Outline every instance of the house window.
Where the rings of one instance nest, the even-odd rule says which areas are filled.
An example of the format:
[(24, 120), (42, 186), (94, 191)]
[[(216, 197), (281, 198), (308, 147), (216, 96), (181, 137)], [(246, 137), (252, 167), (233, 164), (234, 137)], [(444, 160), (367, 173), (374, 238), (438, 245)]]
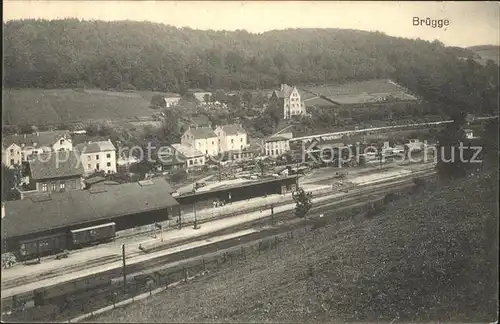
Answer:
[(243, 150), (243, 145), (241, 145), (241, 150)]
[(60, 141), (60, 145), (63, 145), (64, 141), (64, 139), (61, 139)]
[(107, 154), (106, 156), (108, 159), (111, 158), (111, 154)]
[(70, 185), (72, 189), (76, 189), (77, 180), (76, 179), (72, 179), (74, 180), (71, 180)]
[(232, 140), (231, 138), (231, 144), (235, 143), (234, 142), (233, 138)]
[(243, 138), (240, 138), (240, 142), (243, 142)]
[(214, 141), (212, 141), (212, 145), (214, 145)]
[(42, 190), (43, 192), (47, 192), (48, 190), (48, 185), (44, 183), (43, 185), (42, 183)]
[(88, 164), (88, 169), (91, 169), (91, 164)]
[(57, 189), (57, 184), (56, 183), (52, 183), (51, 185), (51, 189), (52, 191), (56, 191)]
[(96, 166), (96, 170), (99, 170), (100, 168), (99, 163), (97, 163)]
[(10, 165), (14, 165), (15, 163), (14, 159), (10, 159)]
[(66, 183), (62, 182), (60, 184), (60, 189), (65, 189), (65, 184)]
[(109, 170), (106, 172), (109, 174), (111, 174), (111, 171)]
[(96, 160), (99, 160), (99, 155), (96, 155)]
[(111, 166), (111, 162), (107, 162), (107, 166), (110, 167)]
[(189, 165), (193, 165), (193, 160), (189, 160)]
[(208, 154), (208, 150), (206, 150), (206, 154)]

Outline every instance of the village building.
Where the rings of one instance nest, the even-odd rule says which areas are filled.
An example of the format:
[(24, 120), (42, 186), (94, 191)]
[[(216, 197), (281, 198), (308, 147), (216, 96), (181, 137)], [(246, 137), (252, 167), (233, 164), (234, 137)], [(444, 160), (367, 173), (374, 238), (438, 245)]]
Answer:
[(270, 100), (276, 102), (283, 111), (283, 119), (289, 119), (293, 116), (298, 116), (306, 114), (306, 108), (299, 92), (297, 88), (294, 85), (293, 87), (285, 84), (281, 84), (280, 90), (275, 90), (272, 94)]
[(219, 151), (218, 137), (211, 128), (207, 127), (201, 127), (199, 128), (188, 128), (181, 138), (181, 144), (188, 146), (199, 151), (208, 156), (214, 156), (218, 155)]
[(27, 164), (26, 176), (27, 180), (23, 186), (18, 188), (22, 199), (33, 194), (42, 193), (58, 192), (72, 190), (82, 190), (84, 186), (83, 176), (85, 172), (78, 155), (73, 151), (60, 151), (56, 152), (51, 152), (37, 155), (30, 158)]
[(75, 146), (76, 150), (78, 153), (86, 175), (94, 173), (94, 172), (103, 171), (108, 174), (115, 173), (117, 172), (116, 148), (110, 140), (106, 141), (101, 141), (82, 143)]
[(206, 164), (206, 158), (205, 154), (189, 145), (181, 144), (171, 144), (172, 150), (169, 150), (167, 153), (174, 155), (176, 155), (176, 159), (180, 159), (185, 158), (185, 162), (186, 168), (198, 167)]
[(293, 135), (290, 131), (289, 133), (284, 133), (276, 135), (269, 137), (265, 140), (265, 155), (272, 157), (278, 157), (286, 153), (290, 150), (290, 141), (293, 137)]
[(2, 163), (11, 168), (15, 166), (20, 166), (24, 162), (32, 155), (40, 154), (57, 151), (72, 151), (73, 149), (71, 135), (70, 131), (64, 130), (59, 130), (61, 131), (39, 132), (31, 134), (12, 135), (4, 137), (2, 144)]
[(248, 145), (248, 139), (247, 134), (240, 124), (230, 124), (216, 127), (215, 132), (217, 136), (219, 145), (219, 152), (223, 153), (226, 152), (240, 152), (244, 150)]

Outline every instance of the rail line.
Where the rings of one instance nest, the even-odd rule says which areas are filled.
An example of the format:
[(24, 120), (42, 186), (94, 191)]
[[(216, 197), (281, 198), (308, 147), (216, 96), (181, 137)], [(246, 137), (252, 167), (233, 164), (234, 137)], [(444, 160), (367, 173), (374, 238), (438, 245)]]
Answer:
[[(418, 175), (411, 174), (401, 179), (395, 180), (365, 188), (356, 189), (351, 192), (335, 197), (323, 197), (315, 198), (316, 202), (311, 213), (323, 212), (331, 208), (331, 206), (336, 206), (336, 209), (342, 207), (348, 207), (360, 199), (372, 199), (373, 195), (380, 195), (389, 190), (397, 190), (408, 186), (409, 179)], [(208, 234), (193, 238), (171, 243), (167, 242), (149, 250), (148, 253), (152, 254), (150, 259), (146, 261), (138, 262), (134, 262), (133, 258), (139, 256), (144, 255), (144, 252), (132, 252), (126, 258), (130, 260), (128, 266), (129, 270), (136, 267), (140, 269), (143, 262), (147, 268), (157, 258), (159, 263), (163, 262), (164, 255), (154, 256), (153, 254), (161, 254), (164, 250), (176, 247), (197, 241), (201, 241), (209, 239), (212, 237), (232, 233), (239, 229), (255, 227), (269, 222), (270, 215), (261, 217), (261, 218)], [(94, 260), (91, 264), (78, 264), (58, 269), (54, 271), (44, 273), (37, 276), (19, 277), (3, 283), (3, 290), (22, 285), (27, 285), (34, 282), (54, 278), (60, 275), (106, 265), (110, 265), (121, 260), (121, 256), (115, 255)], [(290, 205), (288, 210), (275, 213), (274, 218), (277, 221), (283, 221), (296, 218), (293, 211), (294, 203), (286, 203), (283, 205)], [(98, 276), (104, 272), (121, 271), (121, 264), (117, 264), (113, 269), (90, 275), (82, 278), (90, 278)], [(175, 258), (175, 255), (180, 255), (184, 251), (171, 253), (166, 255), (168, 259)], [(203, 246), (194, 248), (203, 248)], [(431, 174), (427, 171), (427, 175)], [(318, 202), (319, 198), (323, 198)]]

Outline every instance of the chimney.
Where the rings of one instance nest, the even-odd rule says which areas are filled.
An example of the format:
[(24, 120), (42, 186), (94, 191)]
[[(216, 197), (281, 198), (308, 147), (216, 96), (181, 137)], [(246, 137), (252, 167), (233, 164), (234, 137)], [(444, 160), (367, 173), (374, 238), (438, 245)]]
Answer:
[(37, 136), (39, 136), (39, 132), (37, 130), (36, 135)]
[(282, 84), (280, 86), (280, 91), (284, 91), (284, 86), (286, 85)]
[(26, 139), (26, 134), (23, 134), (24, 139)]
[(6, 203), (2, 202), (1, 218), (3, 219), (5, 216), (5, 204)]

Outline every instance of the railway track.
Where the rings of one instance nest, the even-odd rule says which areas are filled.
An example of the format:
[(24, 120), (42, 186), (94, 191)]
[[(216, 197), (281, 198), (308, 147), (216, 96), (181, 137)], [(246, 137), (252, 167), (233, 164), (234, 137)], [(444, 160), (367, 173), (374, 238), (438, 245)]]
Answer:
[[(230, 252), (243, 247), (254, 245), (257, 241), (269, 238), (273, 238), (290, 231), (295, 231), (303, 227), (314, 228), (319, 224), (334, 226), (339, 229), (351, 222), (352, 215), (346, 218), (346, 213), (357, 207), (365, 207), (367, 202), (384, 197), (389, 193), (401, 192), (414, 186), (413, 182), (406, 179), (372, 190), (359, 192), (354, 196), (337, 201), (327, 201), (312, 208), (306, 219), (296, 217), (293, 210), (285, 211), (274, 215), (274, 225), (270, 225), (271, 216), (265, 217), (221, 231), (215, 234), (219, 235), (249, 228), (259, 228), (256, 232), (187, 250), (127, 266), (128, 287), (134, 288), (134, 278), (144, 275), (152, 275), (169, 272), (173, 269), (189, 268), (200, 264), (202, 259), (209, 262), (226, 251)], [(89, 282), (93, 280), (109, 280), (115, 284), (114, 286), (96, 287), (89, 289), (66, 293), (64, 297), (74, 301), (92, 300), (92, 308), (85, 310), (97, 309), (110, 303), (106, 296), (113, 287), (122, 279), (121, 267), (84, 278)], [(82, 310), (80, 304), (76, 303), (57, 315), (60, 319), (78, 316)], [(2, 304), (11, 304), (10, 298), (3, 298)], [(61, 287), (72, 283), (67, 282), (63, 284), (55, 285)], [(433, 176), (429, 174), (421, 178), (427, 178)], [(128, 298), (132, 295), (124, 295), (123, 298)], [(55, 305), (59, 303), (54, 301)]]
[[(367, 187), (354, 189), (350, 192), (338, 197), (331, 199), (327, 199), (328, 195), (322, 195), (313, 199), (314, 208), (309, 212), (312, 215), (325, 212), (333, 206), (337, 209), (342, 208), (347, 208), (359, 201), (369, 200), (377, 196), (383, 195), (389, 191), (396, 191), (402, 188), (408, 187), (410, 180), (416, 176), (433, 174), (428, 172), (423, 174), (411, 174), (401, 178), (396, 181), (390, 181)], [(4, 290), (21, 285), (25, 285), (39, 281), (54, 278), (64, 274), (106, 265), (121, 262), (121, 255), (109, 255), (94, 260), (90, 263), (83, 264), (75, 264), (52, 271), (43, 273), (35, 276), (20, 277), (9, 280), (2, 283), (2, 289)], [(148, 253), (160, 253), (164, 250), (199, 241), (203, 241), (214, 237), (233, 233), (240, 230), (257, 227), (269, 224), (271, 216), (269, 215), (249, 222), (197, 237), (174, 242), (166, 242), (152, 249), (148, 249)], [(277, 212), (273, 216), (275, 221), (285, 222), (293, 219), (297, 220), (293, 210), (295, 203), (287, 202), (277, 205), (283, 207), (289, 205), (290, 209), (285, 211)], [(127, 255), (127, 259), (132, 259), (138, 256), (144, 255), (144, 252), (132, 252)], [(176, 253), (167, 255), (167, 259), (171, 260), (175, 259), (183, 253), (181, 251)], [(132, 263), (127, 267), (132, 268), (136, 267), (141, 268), (140, 264)], [(121, 271), (121, 264), (109, 271)], [(152, 260), (143, 262), (149, 266), (155, 259), (152, 254)], [(164, 262), (164, 256), (160, 256), (157, 262)], [(276, 205), (274, 210), (278, 209)], [(90, 276), (96, 276), (96, 274)]]

